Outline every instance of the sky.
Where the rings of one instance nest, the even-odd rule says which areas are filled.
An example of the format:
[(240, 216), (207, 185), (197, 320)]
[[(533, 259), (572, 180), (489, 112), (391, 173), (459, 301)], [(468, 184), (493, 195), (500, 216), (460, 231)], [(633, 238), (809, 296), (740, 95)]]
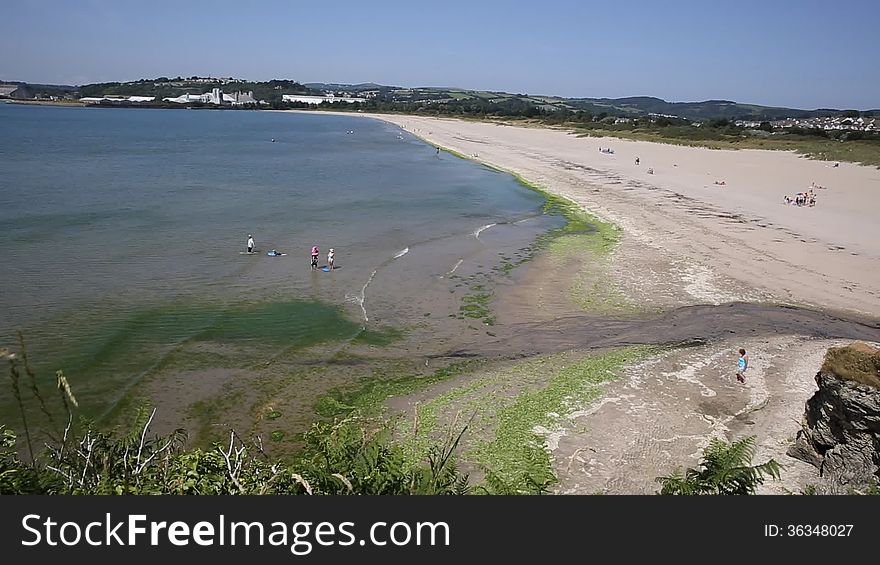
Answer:
[(543, 2), (432, 0), (335, 1), (225, 0), (16, 0), (0, 8), (0, 32), (4, 45), (0, 59), (0, 79), (37, 83), (78, 84), (194, 75), (264, 80), (275, 78), (304, 82), (375, 83), (405, 87), (436, 86), (572, 97), (655, 96), (670, 101), (734, 100), (738, 102), (809, 109), (821, 108), (880, 109), (880, 0), (836, 0), (640, 1), (624, 0)]

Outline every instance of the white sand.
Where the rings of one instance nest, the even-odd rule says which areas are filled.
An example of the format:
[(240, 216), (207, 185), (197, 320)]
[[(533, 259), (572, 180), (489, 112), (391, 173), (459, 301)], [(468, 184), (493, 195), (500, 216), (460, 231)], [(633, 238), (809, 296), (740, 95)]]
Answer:
[[(410, 132), (440, 146), (517, 173), (552, 192), (575, 201), (589, 211), (622, 227), (629, 244), (635, 243), (647, 257), (657, 255), (681, 271), (699, 269), (702, 288), (711, 288), (713, 277), (740, 285), (748, 297), (750, 288), (769, 300), (826, 307), (880, 317), (880, 170), (874, 167), (809, 160), (790, 152), (755, 150), (714, 150), (608, 138), (581, 138), (565, 131), (435, 118), (387, 115), (366, 115), (399, 125)], [(807, 190), (812, 183), (828, 188), (818, 190), (815, 208), (782, 204), (783, 195)], [(694, 302), (713, 301), (699, 288)], [(682, 284), (694, 286), (694, 277), (682, 276)], [(599, 153), (599, 147), (612, 147), (614, 155)], [(645, 271), (645, 278), (658, 274)]]
[[(880, 317), (880, 172), (878, 168), (809, 160), (788, 152), (748, 150), (724, 151), (604, 138), (580, 138), (565, 131), (423, 117), (376, 115), (432, 143), (515, 173), (551, 192), (569, 198), (591, 212), (622, 227), (623, 237), (613, 257), (614, 278), (625, 293), (645, 305), (669, 306), (737, 300), (795, 303)], [(560, 493), (651, 493), (660, 488), (653, 479), (682, 466), (695, 465), (709, 439), (757, 436), (757, 463), (772, 457), (786, 466), (781, 480), (765, 484), (760, 493), (796, 491), (819, 480), (815, 469), (785, 455), (798, 430), (805, 402), (816, 388), (813, 378), (828, 347), (845, 342), (782, 335), (715, 343), (701, 348), (677, 350), (628, 370), (627, 377), (609, 386), (604, 399), (581, 413), (569, 415), (573, 425), (548, 437)], [(750, 351), (754, 373), (746, 386), (735, 382), (730, 373), (739, 346)], [(812, 183), (828, 188), (816, 190), (817, 206), (804, 207), (782, 204), (783, 195), (807, 190)], [(614, 155), (599, 153), (598, 147), (613, 147)]]

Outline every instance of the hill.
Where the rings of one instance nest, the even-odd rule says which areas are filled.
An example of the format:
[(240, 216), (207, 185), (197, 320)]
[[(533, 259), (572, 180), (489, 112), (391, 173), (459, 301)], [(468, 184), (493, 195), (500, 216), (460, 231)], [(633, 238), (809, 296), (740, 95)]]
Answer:
[(163, 77), (126, 82), (115, 82), (90, 84), (79, 87), (79, 96), (84, 97), (95, 97), (115, 95), (124, 96), (154, 96), (158, 98), (176, 97), (185, 94), (200, 94), (220, 87), (224, 92), (253, 91), (255, 99), (271, 102), (281, 100), (282, 94), (316, 94), (317, 92), (295, 81), (278, 79), (261, 82), (248, 81), (243, 79), (204, 77), (193, 76), (188, 78), (179, 77), (173, 78)]
[[(558, 96), (473, 90), (453, 87), (419, 87), (407, 88), (370, 82), (355, 84), (312, 82), (308, 83), (279, 79), (261, 82), (233, 78), (193, 77), (179, 77), (174, 78), (162, 77), (134, 81), (88, 84), (79, 86), (31, 84), (8, 82), (26, 87), (20, 92), (28, 92), (34, 98), (66, 98), (112, 96), (140, 96), (173, 97), (188, 93), (202, 93), (219, 87), (227, 92), (252, 91), (257, 99), (280, 103), (282, 94), (301, 94), (318, 95), (326, 92), (343, 93), (357, 96), (365, 93), (374, 101), (375, 110), (404, 111), (431, 111), (442, 108), (442, 113), (502, 115), (532, 115), (540, 113), (587, 112), (591, 114), (618, 117), (664, 116), (696, 121), (719, 120), (739, 120), (766, 121), (793, 118), (797, 119), (848, 115), (859, 116), (857, 111), (831, 108), (803, 109), (746, 104), (728, 100), (712, 100), (688, 102), (670, 102), (656, 97), (640, 96), (617, 98), (567, 98)], [(860, 111), (861, 116), (880, 116), (880, 109)]]
[(642, 114), (655, 114), (679, 117), (695, 120), (712, 119), (732, 119), (773, 120), (788, 118), (804, 118), (841, 115), (845, 110), (828, 109), (808, 110), (737, 103), (729, 100), (710, 100), (698, 102), (670, 102), (654, 97), (627, 97), (614, 99), (603, 98), (599, 99), (575, 99), (574, 103), (582, 101), (593, 104), (602, 104), (624, 111), (635, 111)]
[[(740, 103), (728, 100), (711, 100), (691, 102), (670, 102), (656, 97), (642, 96), (615, 98), (570, 98), (548, 95), (515, 94), (498, 91), (480, 91), (450, 87), (419, 87), (407, 88), (367, 83), (352, 85), (337, 83), (306, 83), (309, 88), (356, 94), (367, 90), (379, 92), (379, 100), (383, 102), (396, 103), (486, 104), (491, 105), (533, 107), (546, 111), (562, 110), (573, 111), (587, 111), (591, 113), (622, 117), (634, 117), (650, 115), (659, 115), (693, 120), (734, 119), (762, 121), (789, 118), (804, 118), (836, 116), (855, 112), (853, 110), (824, 108), (811, 110)], [(864, 110), (861, 115), (880, 115), (880, 110)]]
[(391, 90), (399, 88), (395, 86), (386, 86), (373, 83), (362, 83), (353, 85), (334, 83), (305, 83), (304, 86), (317, 91), (331, 91), (360, 92), (370, 90)]

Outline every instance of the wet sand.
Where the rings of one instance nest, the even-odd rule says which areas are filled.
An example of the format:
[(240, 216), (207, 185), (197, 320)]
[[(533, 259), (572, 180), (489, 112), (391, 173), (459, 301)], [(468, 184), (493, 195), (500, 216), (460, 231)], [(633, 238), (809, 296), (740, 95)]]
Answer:
[[(579, 137), (558, 129), (534, 128), (435, 118), (383, 115), (374, 117), (394, 123), (428, 141), (486, 163), (515, 172), (552, 193), (568, 198), (593, 213), (622, 227), (633, 260), (625, 266), (631, 277), (643, 281), (642, 294), (663, 293), (655, 287), (667, 282), (656, 278), (657, 269), (644, 264), (646, 259), (660, 255), (668, 267), (659, 270), (674, 277), (695, 302), (722, 303), (743, 292), (775, 300), (880, 316), (880, 225), (875, 214), (880, 205), (880, 172), (878, 168), (809, 160), (789, 152), (754, 150), (717, 150), (615, 139)], [(806, 190), (812, 183), (826, 188), (817, 189), (816, 207), (800, 207), (783, 204), (783, 196)], [(715, 288), (726, 281), (740, 292), (724, 292)], [(597, 151), (600, 147), (615, 149), (611, 156)]]
[[(561, 263), (545, 255), (517, 271), (495, 304), (499, 321), (495, 339), (445, 353), (452, 357), (529, 358), (555, 352), (611, 349), (634, 344), (687, 345), (627, 368), (595, 404), (561, 416), (558, 429), (542, 432), (558, 481), (554, 492), (632, 494), (657, 492), (656, 477), (696, 464), (712, 437), (730, 440), (756, 435), (758, 463), (772, 457), (784, 465), (781, 481), (766, 482), (760, 493), (796, 492), (819, 479), (815, 469), (784, 455), (800, 426), (805, 401), (815, 390), (814, 376), (828, 347), (856, 340), (880, 343), (880, 228), (875, 211), (880, 203), (880, 171), (874, 168), (807, 160), (790, 153), (767, 151), (721, 151), (612, 139), (579, 138), (564, 131), (407, 116), (377, 116), (437, 145), (512, 172), (622, 228), (622, 239), (608, 259), (577, 252)], [(622, 296), (629, 307), (589, 312), (577, 307), (572, 291), (585, 280), (596, 288), (603, 284)], [(407, 398), (394, 399), (389, 405), (402, 412), (414, 410), (421, 402), (476, 381), (472, 375)], [(739, 346), (749, 350), (754, 370), (744, 386), (732, 377)], [(783, 205), (781, 196), (807, 189), (814, 182), (818, 200), (816, 207)], [(614, 155), (599, 153), (599, 147), (614, 147)]]
[[(475, 382), (495, 367), (552, 354), (602, 352), (640, 343), (679, 346), (650, 360), (627, 368), (594, 405), (562, 416), (560, 426), (544, 435), (561, 493), (639, 493), (656, 491), (655, 477), (698, 462), (701, 450), (712, 437), (758, 436), (758, 461), (772, 456), (786, 465), (782, 482), (767, 483), (764, 492), (795, 490), (815, 480), (815, 472), (783, 455), (797, 431), (804, 403), (815, 387), (812, 378), (827, 347), (855, 339), (880, 343), (877, 267), (879, 239), (870, 239), (876, 228), (865, 209), (852, 209), (852, 198), (876, 198), (864, 191), (880, 178), (875, 171), (844, 164), (834, 169), (837, 204), (821, 196), (817, 208), (785, 208), (760, 216), (759, 208), (772, 205), (766, 188), (741, 189), (752, 177), (738, 175), (739, 168), (759, 178), (768, 166), (776, 182), (799, 183), (804, 174), (831, 185), (819, 171), (828, 165), (773, 152), (717, 152), (640, 143), (623, 150), (619, 140), (578, 139), (563, 132), (401, 116), (380, 116), (425, 139), (484, 162), (522, 174), (524, 178), (584, 206), (589, 211), (621, 227), (621, 239), (611, 255), (603, 258), (580, 248), (561, 256), (547, 250), (505, 275), (493, 275), (492, 311), (497, 320), (491, 327), (473, 319), (436, 318), (433, 314), (453, 310), (481, 267), (456, 263), (436, 276), (435, 284), (448, 287), (448, 301), (414, 304), (412, 313), (429, 313), (401, 340), (383, 347), (345, 346), (280, 358), (247, 374), (232, 370), (205, 376), (205, 394), (216, 397), (218, 389), (230, 408), (224, 423), (265, 435), (278, 428), (292, 435), (316, 419), (315, 402), (335, 386), (405, 374), (416, 376), (461, 359), (482, 359), (490, 365), (414, 394), (388, 399), (391, 412), (407, 413), (420, 403)], [(735, 382), (731, 372), (739, 346), (750, 350), (754, 370), (745, 386)], [(708, 165), (725, 175), (726, 185), (695, 186), (705, 180), (694, 171)], [(826, 228), (851, 212), (853, 220), (837, 231)], [(640, 153), (641, 170), (624, 160), (630, 150)], [(740, 187), (740, 197), (719, 196), (715, 191)], [(599, 291), (603, 299), (585, 304), (577, 299)], [(598, 145), (618, 148), (613, 157), (595, 151)], [(267, 421), (265, 415), (275, 409), (285, 415), (276, 422)], [(653, 163), (655, 174), (645, 177), (647, 163)], [(660, 175), (666, 162), (675, 171)], [(171, 401), (178, 387), (166, 387)], [(493, 237), (491, 228), (479, 237)]]

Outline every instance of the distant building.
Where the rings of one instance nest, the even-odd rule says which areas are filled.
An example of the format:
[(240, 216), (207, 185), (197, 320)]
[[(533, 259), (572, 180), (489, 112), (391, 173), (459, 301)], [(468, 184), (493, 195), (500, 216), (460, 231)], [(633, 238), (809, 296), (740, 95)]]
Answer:
[(355, 103), (366, 102), (367, 98), (340, 96), (336, 96), (332, 94), (323, 96), (297, 95), (292, 95), (284, 94), (281, 99), (286, 102), (297, 102), (309, 104), (318, 105), (324, 102), (338, 102)]
[(239, 91), (233, 94), (224, 93), (220, 88), (214, 88), (211, 92), (200, 94), (184, 94), (180, 96), (171, 98), (164, 98), (163, 101), (174, 103), (192, 103), (196, 102), (201, 103), (219, 105), (228, 104), (233, 105), (254, 104), (258, 103), (254, 96), (252, 91), (245, 93)]

